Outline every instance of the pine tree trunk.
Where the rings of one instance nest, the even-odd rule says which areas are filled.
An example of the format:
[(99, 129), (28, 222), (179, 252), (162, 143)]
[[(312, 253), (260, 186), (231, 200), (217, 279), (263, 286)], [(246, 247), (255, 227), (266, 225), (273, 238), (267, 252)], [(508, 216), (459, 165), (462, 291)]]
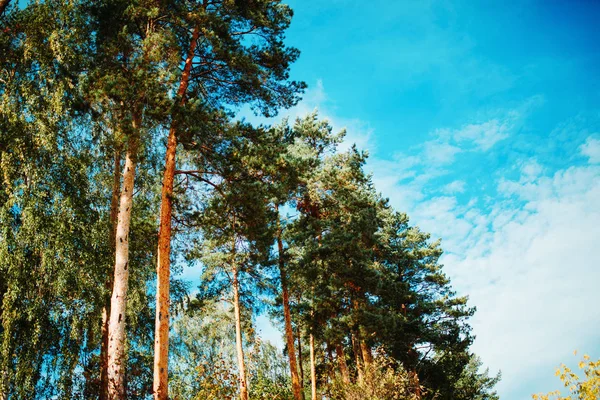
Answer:
[(357, 378), (360, 383), (363, 379), (364, 375), (364, 371), (360, 348), (358, 335), (355, 333), (351, 333), (351, 340), (355, 357), (356, 366), (357, 372)]
[(135, 116), (133, 126), (133, 131), (128, 138), (125, 165), (123, 175), (123, 188), (120, 195), (119, 211), (116, 230), (115, 253), (115, 266), (113, 286), (110, 309), (108, 358), (108, 396), (110, 400), (120, 400), (125, 399), (125, 387), (124, 383), (125, 365), (125, 323), (128, 287), (129, 239), (134, 184), (139, 142), (139, 132), (140, 124), (139, 117)]
[(301, 392), (302, 400), (306, 399), (305, 398), (304, 391), (304, 370), (303, 366), (302, 347), (302, 341), (299, 323), (297, 326), (297, 331), (298, 353), (298, 364), (300, 375), (300, 386), (302, 390)]
[[(310, 363), (311, 373), (311, 400), (317, 400), (317, 393), (316, 370), (315, 352), (314, 341), (314, 336), (311, 331), (309, 338)], [(317, 236), (318, 246), (320, 249), (322, 238), (322, 234), (320, 231)], [(315, 297), (314, 292), (314, 287), (312, 287), (312, 293), (311, 297), (313, 302)], [(314, 320), (314, 308), (311, 312), (311, 316)], [(312, 307), (314, 307), (313, 303)]]
[(233, 267), (233, 284), (234, 304), (236, 339), (236, 348), (238, 364), (240, 391), (240, 400), (248, 400), (248, 392), (246, 376), (246, 372), (244, 358), (241, 325), (241, 318), (240, 307), (239, 292), (238, 269), (235, 264)]
[(349, 384), (350, 382), (350, 377), (343, 347), (341, 344), (337, 344), (336, 347), (336, 356), (342, 379), (344, 383)]
[[(113, 181), (109, 221), (109, 241), (112, 255), (114, 258), (116, 235), (116, 230), (119, 207), (119, 195), (121, 184), (121, 146), (115, 146)], [(108, 400), (108, 355), (109, 333), (110, 301), (110, 294), (106, 298), (102, 313), (102, 323), (101, 332), (102, 338), (100, 356), (101, 371), (100, 376), (100, 400)], [(113, 285), (113, 275), (109, 273), (109, 277), (106, 281), (106, 287), (109, 293)]]
[[(160, 223), (158, 239), (157, 280), (155, 330), (154, 366), (154, 380), (153, 384), (154, 398), (158, 400), (168, 400), (168, 359), (170, 284), (170, 261), (172, 202), (176, 162), (177, 132), (176, 119), (173, 118), (168, 137), (166, 153), (165, 168), (162, 185)], [(199, 35), (199, 30), (197, 26), (193, 33), (189, 49), (177, 94), (181, 104), (185, 103), (186, 95), (194, 53)]]
[(413, 371), (409, 373), (409, 377), (411, 381), (411, 384), (413, 388), (416, 400), (420, 400), (422, 397), (421, 387), (418, 375), (416, 371)]
[(311, 333), (309, 338), (310, 354), (311, 381), (311, 400), (317, 400), (317, 394), (316, 371), (315, 349), (314, 344), (314, 337), (312, 333)]
[[(278, 215), (278, 229), (277, 234), (278, 252), (280, 276), (282, 289), (282, 297), (284, 314), (285, 330), (288, 351), (293, 393), (296, 400), (302, 400), (302, 390), (298, 373), (296, 356), (295, 352), (293, 331), (289, 301), (289, 294), (287, 280), (287, 274), (285, 270), (283, 254), (282, 232), (279, 217)], [(276, 207), (276, 211), (278, 211), (278, 207)]]
[(365, 369), (369, 369), (372, 363), (373, 358), (372, 357), (371, 348), (367, 345), (365, 341), (361, 339), (360, 342), (360, 347)]

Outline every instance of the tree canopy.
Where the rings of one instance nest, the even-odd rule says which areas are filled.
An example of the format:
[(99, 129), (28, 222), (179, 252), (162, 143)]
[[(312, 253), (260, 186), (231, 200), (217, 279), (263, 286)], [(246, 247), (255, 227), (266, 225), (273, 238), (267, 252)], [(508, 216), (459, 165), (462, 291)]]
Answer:
[[(498, 399), (493, 388), (500, 376), (490, 376), (472, 352), (469, 319), (476, 310), (455, 293), (440, 261), (442, 244), (412, 224), (406, 214), (390, 206), (364, 169), (369, 155), (355, 146), (343, 151), (337, 147), (345, 137), (315, 112), (291, 121), (285, 119), (271, 126), (251, 124), (235, 115), (245, 105), (267, 117), (298, 103), (306, 84), (290, 79), (290, 69), (300, 52), (284, 43), (293, 11), (279, 0), (125, 1), (50, 0), (12, 3), (0, 0), (0, 360), (0, 399), (170, 399), (320, 399)], [(284, 350), (261, 340), (256, 318), (268, 316), (283, 331)], [(194, 286), (177, 274), (188, 267), (197, 272)]]

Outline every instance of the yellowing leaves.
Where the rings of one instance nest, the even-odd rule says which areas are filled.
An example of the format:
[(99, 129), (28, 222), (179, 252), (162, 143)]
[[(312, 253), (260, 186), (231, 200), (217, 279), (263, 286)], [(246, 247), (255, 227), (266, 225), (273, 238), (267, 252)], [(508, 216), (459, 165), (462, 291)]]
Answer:
[(545, 394), (535, 394), (532, 396), (534, 400), (596, 400), (600, 399), (600, 360), (593, 362), (589, 355), (584, 355), (582, 360), (578, 365), (579, 369), (583, 371), (585, 379), (581, 380), (578, 375), (574, 373), (566, 365), (562, 364), (557, 370), (555, 375), (559, 377), (565, 387), (569, 389), (570, 395), (566, 397), (562, 397), (559, 390)]

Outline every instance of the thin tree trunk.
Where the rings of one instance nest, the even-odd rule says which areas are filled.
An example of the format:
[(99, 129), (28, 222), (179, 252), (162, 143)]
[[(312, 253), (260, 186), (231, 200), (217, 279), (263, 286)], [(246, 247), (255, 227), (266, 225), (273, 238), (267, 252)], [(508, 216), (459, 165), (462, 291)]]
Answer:
[(366, 339), (367, 335), (364, 329), (359, 326), (357, 330), (359, 333), (358, 342), (360, 345), (360, 352), (363, 358), (363, 362), (365, 367), (365, 370), (369, 368), (373, 362), (373, 355), (371, 352), (371, 347), (367, 344)]
[[(169, 132), (167, 144), (165, 166), (162, 185), (160, 223), (158, 239), (157, 280), (155, 330), (154, 366), (154, 380), (153, 384), (154, 398), (158, 400), (168, 400), (168, 358), (170, 287), (170, 260), (172, 203), (175, 169), (176, 165), (177, 129), (177, 122), (174, 116)], [(197, 26), (192, 35), (189, 49), (177, 94), (182, 106), (185, 102), (194, 53), (199, 35), (199, 29)]]
[(373, 358), (372, 356), (371, 349), (362, 338), (365, 335), (361, 335), (360, 344), (361, 352), (364, 364), (365, 369), (369, 369), (372, 363)]
[(301, 396), (302, 394), (302, 400), (304, 400), (305, 396), (304, 395), (304, 370), (303, 366), (302, 347), (302, 341), (300, 329), (300, 325), (298, 323), (297, 327), (297, 331), (298, 353), (298, 363), (300, 375), (300, 385), (302, 389)]
[(336, 347), (336, 356), (342, 379), (344, 383), (349, 384), (350, 382), (350, 377), (343, 347), (341, 344), (337, 344)]
[[(311, 373), (311, 400), (317, 400), (317, 393), (316, 370), (315, 352), (314, 343), (314, 336), (311, 330), (309, 338), (310, 363)], [(311, 312), (311, 316), (314, 321), (314, 297), (315, 299), (314, 291), (314, 287), (312, 287), (312, 296), (311, 296), (313, 304), (312, 305), (313, 310)], [(317, 237), (319, 249), (321, 246), (322, 234), (323, 233), (319, 232)]]
[(363, 380), (364, 374), (363, 361), (362, 363), (361, 351), (359, 343), (359, 339), (355, 333), (351, 333), (351, 340), (355, 357), (356, 366), (357, 372), (357, 377), (359, 382)]
[(139, 142), (139, 136), (140, 120), (139, 116), (134, 116), (133, 131), (128, 138), (125, 165), (123, 175), (123, 188), (121, 192), (117, 225), (116, 229), (115, 254), (115, 266), (113, 286), (110, 309), (108, 359), (108, 392), (110, 400), (120, 400), (125, 399), (124, 375), (125, 371), (125, 326), (129, 272), (128, 268), (129, 256), (129, 236), (135, 175)]
[(310, 357), (311, 379), (311, 400), (317, 400), (317, 394), (316, 371), (315, 349), (314, 344), (314, 336), (311, 332), (309, 338), (310, 353)]
[[(105, 300), (105, 304), (102, 311), (102, 321), (101, 334), (102, 336), (100, 358), (101, 369), (100, 380), (100, 400), (108, 400), (108, 355), (109, 333), (110, 301), (110, 291), (113, 285), (113, 275), (109, 273), (109, 277), (106, 281), (106, 287), (109, 293)], [(121, 184), (121, 158), (122, 146), (115, 146), (114, 163), (113, 182), (110, 213), (109, 220), (109, 241), (112, 255), (114, 258), (117, 220), (119, 209), (119, 196)]]
[(422, 394), (421, 387), (418, 375), (416, 371), (413, 371), (409, 373), (409, 377), (412, 382), (411, 383), (414, 391), (415, 397), (418, 400), (422, 399)]
[(240, 392), (240, 400), (248, 400), (248, 393), (243, 348), (241, 326), (241, 316), (240, 309), (239, 292), (238, 269), (235, 264), (233, 267), (233, 283), (234, 305), (236, 336), (236, 346), (238, 365)]
[[(277, 233), (278, 252), (280, 276), (282, 289), (282, 296), (284, 315), (285, 329), (288, 351), (290, 369), (292, 381), (292, 387), (295, 400), (302, 400), (302, 390), (298, 373), (296, 357), (294, 345), (294, 340), (289, 300), (289, 295), (287, 279), (287, 273), (285, 269), (283, 252), (282, 233), (279, 216), (278, 214), (277, 219), (278, 228)], [(276, 205), (276, 211), (278, 211), (278, 207)]]

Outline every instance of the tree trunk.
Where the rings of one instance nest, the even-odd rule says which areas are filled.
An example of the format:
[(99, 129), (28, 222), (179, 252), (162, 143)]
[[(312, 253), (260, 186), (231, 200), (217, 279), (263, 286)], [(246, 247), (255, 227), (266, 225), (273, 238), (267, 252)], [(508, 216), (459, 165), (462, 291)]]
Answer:
[[(278, 252), (280, 276), (282, 289), (282, 298), (284, 314), (285, 330), (288, 352), (290, 369), (292, 381), (292, 387), (295, 400), (302, 400), (302, 390), (298, 373), (296, 357), (294, 345), (294, 340), (289, 300), (289, 296), (287, 280), (287, 273), (285, 270), (283, 254), (282, 231), (280, 221), (278, 214), (277, 219), (278, 229), (277, 234)], [(278, 207), (276, 207), (276, 211), (278, 211)]]
[[(102, 338), (100, 356), (101, 371), (100, 376), (100, 400), (108, 400), (108, 355), (109, 333), (110, 301), (110, 291), (113, 285), (113, 275), (108, 273), (109, 277), (106, 281), (106, 287), (109, 294), (105, 300), (105, 304), (102, 311), (102, 323), (101, 332)], [(119, 195), (121, 184), (121, 155), (122, 149), (120, 145), (115, 146), (114, 162), (113, 185), (112, 190), (110, 214), (109, 219), (109, 241), (112, 255), (114, 258), (117, 220), (119, 209)]]
[(367, 345), (365, 341), (361, 339), (360, 342), (360, 347), (365, 369), (369, 369), (372, 363), (373, 358), (372, 357), (371, 348)]
[(297, 327), (297, 331), (298, 353), (298, 363), (300, 375), (300, 386), (302, 389), (301, 393), (302, 399), (303, 400), (305, 399), (304, 392), (304, 370), (303, 366), (302, 349), (302, 341), (300, 329), (300, 325), (298, 323)]
[(409, 379), (411, 380), (411, 384), (415, 395), (415, 399), (419, 400), (422, 398), (422, 394), (421, 387), (418, 375), (416, 371), (413, 371), (409, 373)]
[(314, 337), (312, 333), (310, 333), (309, 341), (310, 349), (310, 357), (311, 379), (311, 400), (317, 400), (317, 394), (316, 371), (315, 351), (314, 342)]
[(344, 383), (349, 384), (350, 382), (350, 377), (343, 347), (341, 344), (337, 344), (336, 347), (336, 356), (342, 379)]
[(236, 338), (236, 346), (238, 365), (240, 392), (240, 400), (248, 400), (248, 392), (246, 376), (246, 372), (244, 358), (241, 325), (241, 316), (240, 309), (239, 292), (238, 269), (235, 264), (233, 267), (233, 283), (234, 305), (235, 318)]
[(134, 116), (133, 131), (128, 138), (125, 165), (123, 175), (123, 188), (121, 192), (117, 225), (116, 230), (115, 253), (115, 266), (113, 286), (110, 308), (108, 357), (108, 392), (110, 400), (120, 400), (125, 398), (124, 374), (125, 370), (125, 323), (128, 286), (129, 239), (134, 183), (139, 142), (139, 136), (140, 120), (139, 116)]
[[(170, 258), (172, 203), (174, 179), (176, 163), (177, 131), (177, 120), (173, 117), (168, 137), (166, 153), (165, 168), (162, 185), (160, 223), (158, 238), (157, 278), (156, 303), (154, 360), (154, 380), (153, 384), (154, 398), (158, 400), (168, 400), (168, 357), (170, 286)], [(177, 94), (182, 106), (185, 102), (194, 53), (199, 35), (199, 29), (197, 26), (193, 33), (188, 54), (185, 63)]]
[(354, 333), (351, 333), (351, 340), (355, 357), (356, 366), (357, 372), (357, 378), (359, 382), (363, 380), (364, 374), (363, 364), (361, 354), (361, 350), (360, 348), (358, 335)]

